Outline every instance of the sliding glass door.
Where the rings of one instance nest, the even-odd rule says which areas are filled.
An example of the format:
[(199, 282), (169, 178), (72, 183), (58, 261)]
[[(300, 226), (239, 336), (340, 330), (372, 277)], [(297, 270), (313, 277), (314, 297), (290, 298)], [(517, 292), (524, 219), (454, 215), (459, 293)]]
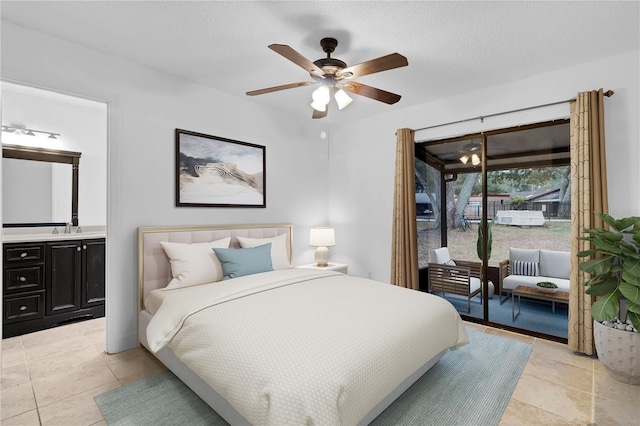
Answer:
[[(561, 340), (567, 337), (567, 303), (570, 238), (569, 214), (570, 210), (568, 120), (552, 122), (476, 134), (444, 140), (416, 143), (416, 195), (421, 289), (445, 297), (467, 319)], [(538, 283), (549, 282), (556, 285), (556, 291), (541, 289)]]

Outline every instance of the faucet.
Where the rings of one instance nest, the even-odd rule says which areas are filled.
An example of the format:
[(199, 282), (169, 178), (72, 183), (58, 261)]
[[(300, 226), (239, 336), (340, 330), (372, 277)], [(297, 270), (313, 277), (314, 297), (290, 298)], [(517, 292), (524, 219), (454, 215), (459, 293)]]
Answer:
[(71, 232), (71, 223), (67, 223), (65, 226), (64, 234), (70, 234)]

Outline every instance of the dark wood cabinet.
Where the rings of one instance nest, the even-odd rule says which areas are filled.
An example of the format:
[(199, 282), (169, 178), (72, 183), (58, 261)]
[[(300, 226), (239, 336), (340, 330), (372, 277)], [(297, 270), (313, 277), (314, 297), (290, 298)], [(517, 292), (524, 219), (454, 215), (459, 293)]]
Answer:
[(6, 243), (4, 249), (3, 299), (4, 303), (3, 316), (3, 337), (10, 337), (52, 327), (74, 321), (104, 316), (105, 278), (105, 239), (96, 239), (55, 241), (40, 243)]

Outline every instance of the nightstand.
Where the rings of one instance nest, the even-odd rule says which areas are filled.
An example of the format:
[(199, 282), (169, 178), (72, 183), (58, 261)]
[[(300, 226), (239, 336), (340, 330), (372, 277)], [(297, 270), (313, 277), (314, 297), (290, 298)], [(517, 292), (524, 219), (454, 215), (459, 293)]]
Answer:
[(337, 263), (329, 262), (327, 266), (323, 267), (320, 267), (315, 263), (304, 265), (296, 266), (296, 268), (304, 268), (322, 270), (328, 270), (340, 272), (344, 274), (348, 274), (348, 265), (346, 264)]

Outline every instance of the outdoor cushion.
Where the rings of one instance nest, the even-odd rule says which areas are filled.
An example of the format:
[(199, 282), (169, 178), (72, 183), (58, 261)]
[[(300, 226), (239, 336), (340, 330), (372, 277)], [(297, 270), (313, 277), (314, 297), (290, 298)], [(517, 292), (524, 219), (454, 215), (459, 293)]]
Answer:
[(536, 249), (527, 249), (509, 248), (509, 258), (510, 262), (518, 261), (540, 263), (540, 255), (539, 257), (540, 250)]
[(512, 266), (512, 274), (520, 275), (533, 276), (539, 276), (539, 263), (535, 262), (527, 262), (515, 260)]
[(544, 250), (540, 250), (540, 275), (542, 276), (566, 279), (569, 279), (570, 275), (570, 253), (568, 252)]
[(430, 254), (430, 259), (432, 263), (444, 264), (448, 264), (446, 263), (451, 260), (448, 248), (447, 247), (443, 247), (431, 251)]

